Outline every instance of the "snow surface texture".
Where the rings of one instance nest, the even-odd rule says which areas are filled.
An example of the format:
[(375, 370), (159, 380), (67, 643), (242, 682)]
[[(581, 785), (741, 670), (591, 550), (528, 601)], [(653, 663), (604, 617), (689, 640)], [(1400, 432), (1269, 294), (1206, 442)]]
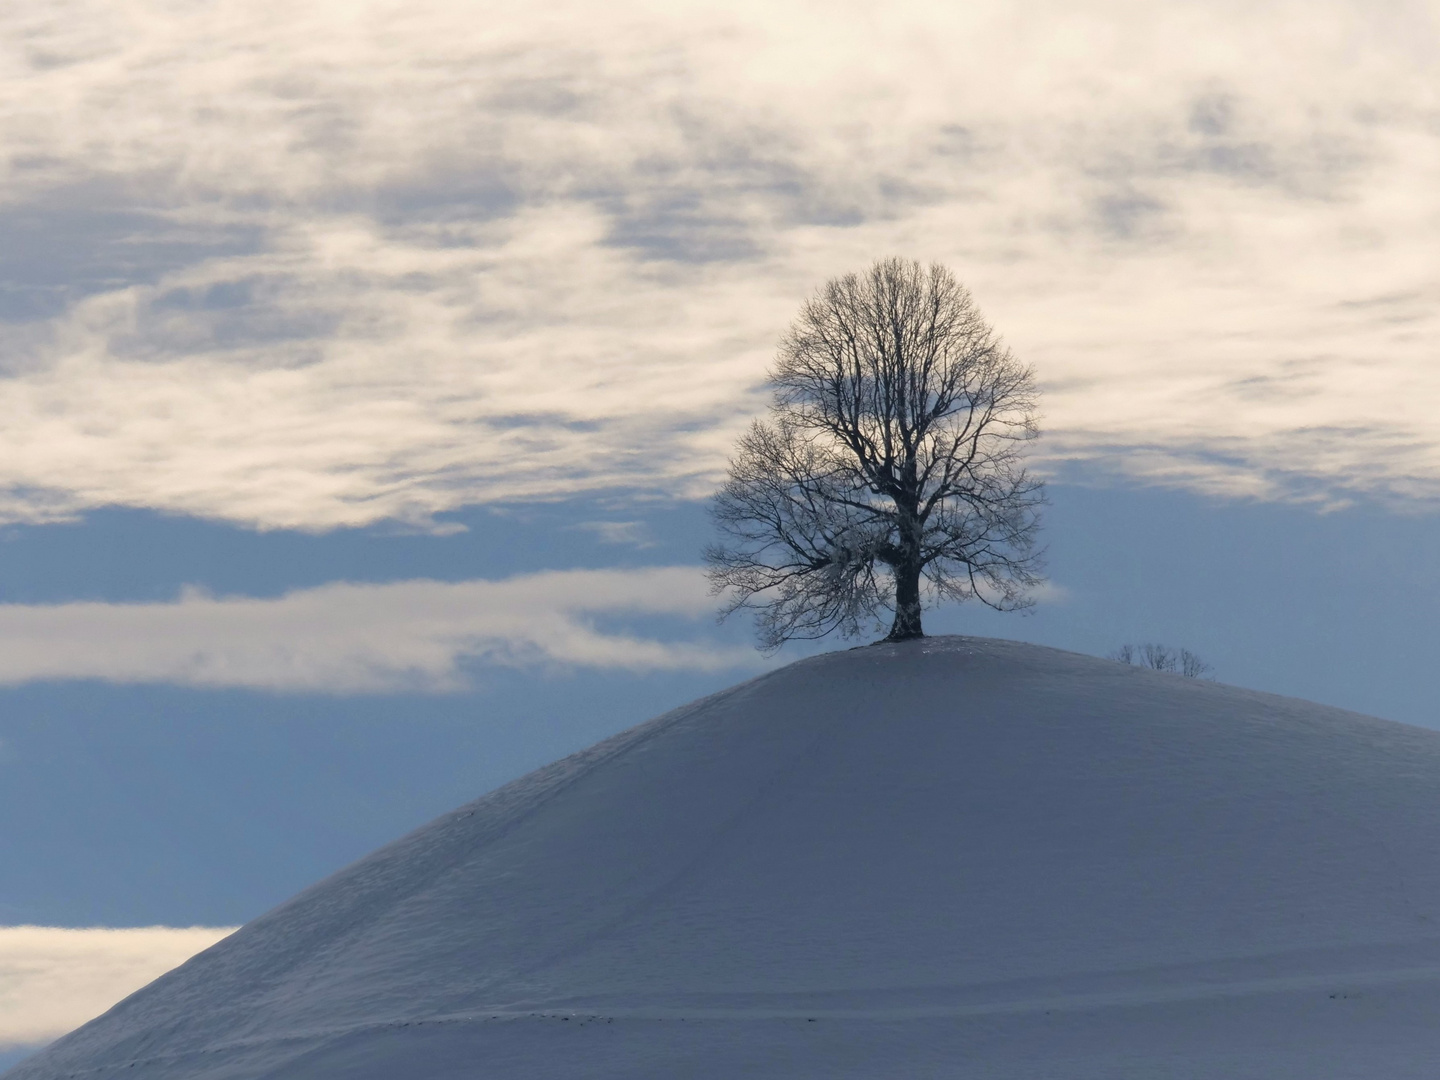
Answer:
[(940, 637), (809, 658), (645, 724), (492, 793), (368, 857), (260, 918), (10, 1072), (9, 1080), (69, 1077), (432, 1080), (471, 1078), (1004, 1078), (1010, 1080), (1433, 1078), (1440, 1064), (1440, 733), (1024, 644)]

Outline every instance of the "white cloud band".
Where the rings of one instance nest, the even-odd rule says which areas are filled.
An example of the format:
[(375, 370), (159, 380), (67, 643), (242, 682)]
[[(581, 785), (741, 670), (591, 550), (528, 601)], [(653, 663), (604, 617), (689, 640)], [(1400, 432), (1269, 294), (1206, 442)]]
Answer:
[(1335, 498), (1352, 489), (1431, 499), (1440, 493), (1440, 369), (1433, 357), (1440, 326), (1440, 107), (1434, 3), (1348, 0), (1139, 4), (1118, 0), (820, 7), (808, 3), (460, 5), (424, 1), (346, 7), (222, 1), (204, 6), (84, 0), (69, 6), (14, 5), (0, 16), (0, 182), (0, 310), (12, 311), (0, 387), (0, 517), (40, 521), (107, 504), (146, 506), (269, 527), (328, 528), (396, 517), (419, 521), (463, 503), (636, 483), (695, 493), (713, 484), (778, 334), (802, 296), (827, 276), (892, 252), (948, 261), (1047, 385), (1048, 453), (1232, 494)]
[(134, 991), (231, 933), (234, 928), (65, 928), (34, 926), (0, 926), (0, 1049), (44, 1043), (97, 1016)]
[(171, 603), (69, 603), (54, 605), (0, 605), (0, 685), (50, 679), (81, 679), (344, 693), (395, 690), (451, 690), (466, 686), (466, 665), (475, 661), (510, 665), (548, 663), (633, 670), (715, 670), (756, 665), (754, 650), (699, 641), (661, 640), (599, 627), (595, 620), (651, 615), (693, 620), (715, 611), (701, 571), (687, 566), (632, 570), (550, 571), (497, 581), (477, 580), (452, 583), (424, 580), (379, 584), (332, 583), (272, 598), (214, 597), (190, 591)]

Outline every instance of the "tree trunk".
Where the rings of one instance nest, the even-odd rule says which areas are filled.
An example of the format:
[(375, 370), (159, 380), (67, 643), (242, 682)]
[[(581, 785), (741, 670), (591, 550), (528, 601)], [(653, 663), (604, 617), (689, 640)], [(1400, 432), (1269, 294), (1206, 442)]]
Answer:
[(895, 618), (891, 631), (885, 640), (894, 642), (924, 637), (921, 622), (920, 577), (921, 567), (916, 562), (895, 567)]

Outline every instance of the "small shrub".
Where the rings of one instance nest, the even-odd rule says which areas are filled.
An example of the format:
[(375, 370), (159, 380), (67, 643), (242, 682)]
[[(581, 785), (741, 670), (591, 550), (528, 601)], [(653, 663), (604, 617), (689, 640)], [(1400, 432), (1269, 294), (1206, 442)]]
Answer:
[(1143, 643), (1138, 646), (1126, 643), (1110, 654), (1109, 658), (1127, 664), (1136, 664), (1159, 671), (1177, 673), (1189, 678), (1202, 678), (1212, 675), (1214, 668), (1198, 655), (1187, 648), (1179, 648), (1157, 643)]

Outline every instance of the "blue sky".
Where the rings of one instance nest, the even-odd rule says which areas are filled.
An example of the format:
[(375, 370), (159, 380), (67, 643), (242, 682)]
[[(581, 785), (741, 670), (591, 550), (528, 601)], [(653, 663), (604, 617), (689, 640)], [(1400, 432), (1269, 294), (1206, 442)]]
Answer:
[[(1010, 636), (1104, 655), (1125, 641), (1161, 640), (1199, 651), (1223, 680), (1437, 727), (1440, 337), (1440, 12), (1428, 2), (894, 4), (326, 5), (82, 1), (28, 5), (0, 23), (0, 823), (0, 927), (220, 927), (239, 923), (404, 830), (558, 755), (805, 651), (758, 657), (742, 622), (716, 627), (697, 565), (709, 528), (703, 509), (736, 435), (759, 409), (773, 344), (803, 298), (826, 278), (892, 253), (949, 264), (1042, 385), (1050, 584), (1029, 616), (941, 609), (928, 629)], [(26, 1012), (42, 983), (22, 983), (0, 934), (0, 1054), (86, 1018)], [(133, 936), (96, 1002), (176, 957)], [(96, 928), (84, 947), (26, 969), (80, 980), (119, 941)]]

